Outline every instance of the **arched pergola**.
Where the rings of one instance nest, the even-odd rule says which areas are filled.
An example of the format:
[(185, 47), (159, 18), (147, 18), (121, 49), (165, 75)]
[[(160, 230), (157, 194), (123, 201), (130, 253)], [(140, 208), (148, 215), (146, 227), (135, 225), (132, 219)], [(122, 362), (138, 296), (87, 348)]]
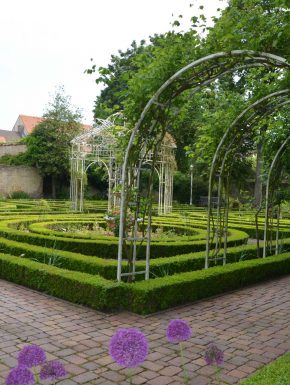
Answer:
[[(269, 211), (269, 207), (270, 183), (273, 176), (273, 172), (279, 161), (285, 152), (288, 147), (290, 143), (290, 135), (288, 135), (286, 139), (282, 142), (273, 159), (269, 169), (266, 185), (265, 202), (265, 212), (264, 233), (263, 256), (264, 259), (267, 255), (268, 241), (268, 229)], [(276, 239), (275, 252), (276, 256), (278, 254), (279, 246), (279, 222), (280, 210), (278, 210), (277, 221)], [(290, 99), (289, 102), (290, 104)]]
[[(120, 281), (123, 275), (135, 275), (134, 260), (134, 256), (126, 256), (129, 260), (133, 261), (133, 269), (128, 273), (122, 274), (122, 262), (124, 250), (123, 245), (129, 239), (126, 237), (127, 215), (127, 208), (126, 201), (131, 189), (131, 182), (129, 177), (131, 168), (135, 166), (136, 152), (146, 148), (145, 152), (151, 150), (155, 155), (165, 133), (168, 122), (168, 114), (172, 101), (184, 91), (190, 89), (192, 94), (197, 92), (220, 77), (233, 72), (255, 67), (278, 68), (290, 68), (290, 66), (285, 59), (275, 55), (247, 50), (236, 50), (229, 52), (221, 52), (207, 56), (192, 62), (177, 72), (166, 81), (158, 90), (148, 102), (142, 112), (134, 128), (130, 137), (124, 159), (122, 170), (122, 188), (120, 214), (117, 280)], [(152, 182), (148, 190), (148, 212), (146, 244), (146, 262), (145, 279), (149, 279), (150, 243), (152, 195)], [(138, 180), (138, 172), (136, 177)]]
[[(227, 205), (228, 196), (225, 197), (226, 206), (225, 209), (225, 216), (222, 227), (220, 223), (221, 216), (220, 209), (222, 197), (221, 191), (222, 187), (222, 180), (224, 176), (225, 165), (231, 154), (231, 161), (237, 148), (241, 143), (243, 139), (261, 120), (277, 111), (290, 103), (290, 89), (285, 89), (270, 94), (250, 104), (247, 108), (243, 110), (227, 129), (219, 143), (214, 155), (210, 168), (209, 179), (208, 204), (207, 231), (206, 256), (205, 261), (205, 267), (208, 268), (210, 259), (216, 261), (223, 258), (223, 264), (226, 264), (227, 242), (228, 204)], [(215, 174), (218, 174), (218, 193), (217, 216), (214, 234), (212, 231), (213, 224), (211, 223), (212, 213), (212, 193)], [(215, 247), (210, 257), (210, 248), (215, 237)], [(221, 247), (225, 250), (222, 257), (218, 257), (218, 252)], [(221, 245), (221, 238), (220, 234), (224, 236), (223, 245)]]

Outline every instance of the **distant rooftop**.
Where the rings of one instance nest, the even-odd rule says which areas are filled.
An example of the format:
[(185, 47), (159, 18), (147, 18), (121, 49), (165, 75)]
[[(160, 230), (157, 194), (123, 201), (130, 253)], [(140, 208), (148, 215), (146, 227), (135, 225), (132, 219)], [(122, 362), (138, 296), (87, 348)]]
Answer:
[(29, 116), (23, 115), (19, 115), (19, 117), (23, 123), (23, 125), (25, 129), (29, 134), (32, 132), (36, 125), (43, 121), (43, 118), (39, 117)]
[(21, 139), (21, 137), (18, 132), (5, 130), (0, 130), (0, 143), (17, 142)]
[[(37, 124), (41, 123), (44, 119), (45, 118), (32, 116), (22, 115), (22, 114), (18, 116), (20, 118), (27, 133), (30, 134), (33, 130)], [(82, 126), (84, 130), (88, 130), (92, 128), (92, 126), (84, 124), (82, 124)]]

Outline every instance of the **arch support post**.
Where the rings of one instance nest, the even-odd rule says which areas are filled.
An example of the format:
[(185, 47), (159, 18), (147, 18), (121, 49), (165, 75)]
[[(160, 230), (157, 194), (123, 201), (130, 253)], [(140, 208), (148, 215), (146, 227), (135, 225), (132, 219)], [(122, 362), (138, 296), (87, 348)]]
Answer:
[(270, 183), (273, 170), (274, 169), (276, 165), (278, 160), (283, 152), (285, 151), (286, 147), (290, 140), (290, 135), (289, 135), (279, 148), (274, 157), (270, 167), (267, 179), (266, 189), (265, 202), (265, 212), (264, 229), (264, 233), (263, 254), (263, 258), (266, 258), (267, 252), (267, 238), (268, 240), (267, 234), (268, 230), (269, 212), (269, 199)]

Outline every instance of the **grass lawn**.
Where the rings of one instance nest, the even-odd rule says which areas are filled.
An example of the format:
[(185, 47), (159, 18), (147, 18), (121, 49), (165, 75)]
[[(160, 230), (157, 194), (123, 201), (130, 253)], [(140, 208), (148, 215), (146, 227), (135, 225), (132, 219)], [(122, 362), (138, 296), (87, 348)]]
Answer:
[(239, 385), (290, 385), (290, 351), (288, 353), (282, 356), (273, 362), (265, 366), (259, 370), (253, 375), (239, 383)]

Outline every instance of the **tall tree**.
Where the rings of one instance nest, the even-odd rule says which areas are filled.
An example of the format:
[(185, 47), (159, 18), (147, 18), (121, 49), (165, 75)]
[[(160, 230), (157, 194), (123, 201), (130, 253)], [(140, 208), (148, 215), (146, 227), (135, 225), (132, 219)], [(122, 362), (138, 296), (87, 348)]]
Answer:
[(61, 86), (56, 92), (52, 99), (49, 103), (43, 116), (43, 121), (36, 126), (31, 135), (26, 138), (27, 148), (27, 156), (31, 161), (31, 163), (37, 167), (43, 176), (51, 178), (52, 192), (52, 197), (56, 198), (56, 181), (68, 177), (70, 166), (69, 162), (70, 148), (70, 142), (81, 130), (82, 126), (80, 122), (82, 116), (80, 110), (72, 105), (70, 97), (64, 94), (64, 90)]

